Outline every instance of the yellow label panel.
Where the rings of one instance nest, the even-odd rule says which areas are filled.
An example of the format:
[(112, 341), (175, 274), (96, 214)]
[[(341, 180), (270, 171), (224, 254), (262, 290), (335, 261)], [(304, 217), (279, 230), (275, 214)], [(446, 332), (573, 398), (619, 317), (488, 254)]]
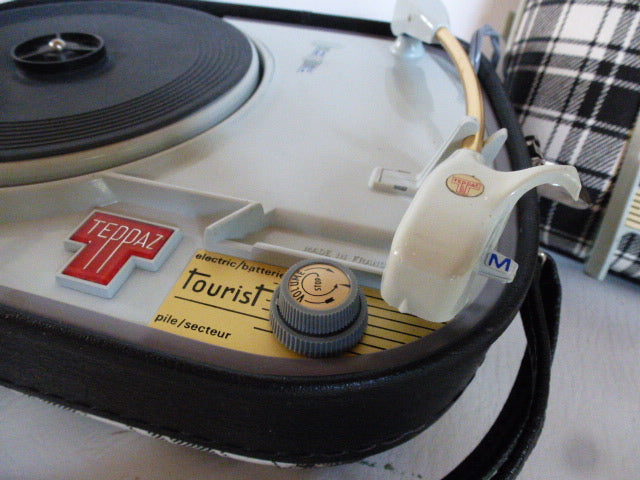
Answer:
[[(272, 295), (287, 269), (267, 264), (201, 250), (196, 253), (150, 323), (152, 327), (185, 337), (236, 350), (262, 355), (282, 357), (299, 357), (279, 343), (272, 332), (269, 317), (269, 311)], [(425, 336), (443, 325), (405, 314), (402, 314), (382, 300), (379, 290), (363, 287), (368, 303), (369, 324), (361, 341), (349, 352), (356, 355), (372, 353), (400, 346)]]

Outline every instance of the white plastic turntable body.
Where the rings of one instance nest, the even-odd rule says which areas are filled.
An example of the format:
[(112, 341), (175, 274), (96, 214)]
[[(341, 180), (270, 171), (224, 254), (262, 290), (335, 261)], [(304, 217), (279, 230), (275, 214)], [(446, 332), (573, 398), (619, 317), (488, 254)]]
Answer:
[[(285, 267), (297, 259), (319, 255), (340, 260), (361, 274), (364, 283), (375, 287), (384, 268), (395, 231), (412, 198), (371, 188), (368, 181), (381, 164), (389, 171), (419, 172), (438, 160), (437, 156), (458, 129), (464, 128), (464, 96), (456, 72), (443, 53), (436, 52), (417, 59), (391, 53), (388, 41), (267, 23), (227, 19), (251, 39), (253, 61), (242, 81), (221, 99), (181, 121), (139, 137), (86, 151), (2, 164), (2, 233), (1, 237), (3, 301), (17, 305), (29, 298), (51, 299), (67, 308), (89, 309), (140, 324), (148, 324), (194, 251), (200, 248)], [(103, 298), (72, 290), (55, 278), (72, 256), (63, 244), (92, 209), (177, 227), (182, 237), (157, 273), (135, 269)], [(460, 206), (445, 207), (432, 229), (434, 242), (448, 225), (467, 224), (470, 233), (488, 228), (480, 237), (494, 236), (490, 243), (496, 244), (501, 228), (486, 225), (487, 214), (503, 224), (515, 200), (536, 183), (551, 180), (550, 176), (506, 185), (506, 191), (488, 192), (494, 200), (484, 211), (468, 210), (470, 217), (459, 223)], [(470, 246), (447, 241), (438, 257), (455, 259)], [(466, 299), (485, 282), (481, 279), (471, 288), (467, 279), (449, 294)], [(114, 229), (101, 231), (109, 243), (123, 238)], [(503, 269), (484, 268), (486, 274), (505, 281)], [(493, 264), (503, 266), (506, 257), (493, 255)], [(470, 273), (477, 268), (475, 258), (465, 268)], [(435, 295), (440, 299), (450, 290), (445, 286)]]

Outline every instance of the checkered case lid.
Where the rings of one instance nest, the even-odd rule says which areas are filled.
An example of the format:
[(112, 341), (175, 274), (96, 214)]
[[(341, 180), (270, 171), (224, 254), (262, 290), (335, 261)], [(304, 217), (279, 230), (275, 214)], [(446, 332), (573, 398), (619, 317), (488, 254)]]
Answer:
[[(577, 210), (541, 197), (541, 243), (578, 259), (585, 259), (589, 254), (600, 225), (634, 128), (640, 104), (640, 5), (637, 0), (621, 1), (581, 0), (557, 1), (524, 0), (522, 16), (504, 62), (505, 84), (526, 135), (536, 135), (547, 160), (576, 167), (593, 203), (587, 210)], [(640, 235), (629, 233), (621, 237), (610, 269), (625, 276), (640, 280)]]

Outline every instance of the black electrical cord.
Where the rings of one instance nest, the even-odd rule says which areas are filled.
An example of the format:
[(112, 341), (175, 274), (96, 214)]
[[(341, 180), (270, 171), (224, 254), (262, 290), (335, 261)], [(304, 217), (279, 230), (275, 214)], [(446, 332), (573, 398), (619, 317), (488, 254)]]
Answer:
[(516, 478), (537, 442), (543, 426), (549, 393), (551, 366), (557, 340), (560, 312), (560, 285), (555, 263), (547, 254), (542, 253), (529, 291), (523, 303), (520, 311), (522, 322), (527, 340), (527, 345), (516, 380), (501, 412), (488, 432), (475, 449), (450, 473), (442, 480), (506, 480)]

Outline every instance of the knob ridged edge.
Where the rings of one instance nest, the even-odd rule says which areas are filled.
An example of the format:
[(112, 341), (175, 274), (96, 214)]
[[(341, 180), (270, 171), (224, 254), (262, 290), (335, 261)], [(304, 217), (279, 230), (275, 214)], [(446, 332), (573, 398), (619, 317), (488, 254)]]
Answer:
[(357, 344), (362, 337), (367, 326), (367, 305), (365, 293), (358, 287), (359, 310), (355, 319), (348, 327), (336, 333), (328, 335), (314, 335), (296, 330), (286, 323), (279, 311), (275, 297), (279, 295), (280, 286), (274, 293), (274, 300), (271, 304), (271, 324), (275, 335), (282, 344), (289, 349), (304, 356), (315, 358), (334, 356), (344, 352)]

